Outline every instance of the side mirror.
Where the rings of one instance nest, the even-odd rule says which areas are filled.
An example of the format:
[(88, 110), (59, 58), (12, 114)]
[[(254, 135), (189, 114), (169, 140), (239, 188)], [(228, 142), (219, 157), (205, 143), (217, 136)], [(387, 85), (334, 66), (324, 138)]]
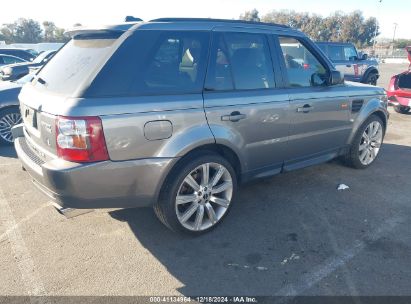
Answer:
[(336, 85), (344, 83), (344, 77), (342, 73), (340, 71), (332, 70), (330, 76), (330, 85)]
[(364, 54), (366, 53), (362, 54), (361, 59), (363, 60), (367, 60), (368, 58), (368, 54)]

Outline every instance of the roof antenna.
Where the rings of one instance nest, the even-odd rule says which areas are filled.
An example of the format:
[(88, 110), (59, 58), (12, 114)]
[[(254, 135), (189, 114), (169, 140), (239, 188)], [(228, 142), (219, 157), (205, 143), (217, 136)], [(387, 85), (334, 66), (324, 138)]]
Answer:
[(125, 22), (135, 22), (144, 21), (140, 18), (139, 18), (132, 16), (126, 16), (125, 18)]

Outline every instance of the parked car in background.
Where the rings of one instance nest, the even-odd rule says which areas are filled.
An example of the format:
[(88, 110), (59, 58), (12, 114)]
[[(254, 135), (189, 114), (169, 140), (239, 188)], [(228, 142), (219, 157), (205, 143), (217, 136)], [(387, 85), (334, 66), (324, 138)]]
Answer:
[(334, 64), (337, 70), (343, 73), (345, 80), (359, 82), (367, 84), (376, 85), (379, 77), (379, 69), (378, 71), (379, 64), (377, 60), (373, 59), (369, 59), (367, 54), (362, 54), (358, 52), (355, 46), (351, 43), (329, 42), (315, 42)]
[(25, 60), (26, 61), (31, 61), (35, 59), (36, 58), (36, 54), (34, 51), (30, 50), (21, 49), (13, 48), (0, 48), (0, 54), (11, 55)]
[(22, 122), (21, 117), (19, 106), (18, 95), (20, 92), (23, 85), (28, 82), (32, 80), (33, 76), (34, 75), (30, 74), (25, 76), (17, 81), (8, 81), (0, 82), (0, 144), (12, 144), (12, 139), (11, 128), (18, 124)]
[(64, 208), (119, 208), (153, 206), (158, 217), (166, 226), (175, 231), (198, 234), (214, 228), (224, 217), (231, 206), (241, 183), (324, 162), (342, 155), (348, 165), (357, 168), (366, 168), (373, 163), (380, 151), (388, 119), (386, 94), (382, 88), (343, 81), (342, 75), (312, 41), (302, 33), (284, 25), (228, 20), (168, 18), (106, 27), (100, 30), (75, 28), (70, 34), (74, 37), (36, 75), (34, 80), (24, 86), (19, 96), (24, 124), (13, 129), (15, 147), (20, 160), (39, 188)]
[(3, 54), (0, 54), (0, 67), (11, 64), (20, 63), (26, 62), (27, 61), (23, 59), (15, 56)]
[(408, 70), (407, 70), (400, 74), (392, 76), (389, 85), (387, 92), (390, 104), (393, 105), (396, 112), (404, 114), (410, 112), (411, 106), (411, 46), (407, 46), (406, 50), (408, 54), (408, 59), (410, 63)]
[(4, 81), (5, 80), (16, 80), (30, 73), (30, 69), (37, 69), (43, 66), (57, 51), (47, 51), (43, 52), (39, 55), (31, 62), (27, 62), (11, 64), (0, 68), (0, 79)]

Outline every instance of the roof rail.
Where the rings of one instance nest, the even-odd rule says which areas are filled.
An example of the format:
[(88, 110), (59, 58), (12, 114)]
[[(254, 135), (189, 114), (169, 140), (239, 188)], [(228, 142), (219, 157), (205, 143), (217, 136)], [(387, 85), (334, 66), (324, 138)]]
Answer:
[(289, 26), (282, 24), (271, 23), (261, 22), (250, 21), (229, 19), (222, 19), (202, 18), (160, 18), (156, 19), (150, 20), (150, 22), (211, 22), (232, 23), (240, 23), (254, 25), (274, 26), (286, 28), (290, 28)]

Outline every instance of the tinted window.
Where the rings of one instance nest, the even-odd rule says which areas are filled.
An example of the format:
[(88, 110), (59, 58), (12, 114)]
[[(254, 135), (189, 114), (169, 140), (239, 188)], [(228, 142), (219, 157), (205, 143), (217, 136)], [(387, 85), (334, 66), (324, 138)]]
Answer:
[[(117, 40), (111, 36), (106, 36), (79, 37), (68, 42), (39, 72), (38, 77), (45, 81), (47, 90), (63, 94), (68, 94), (72, 93), (87, 81), (101, 66), (109, 55), (113, 48), (114, 42)], [(36, 86), (43, 86), (37, 83)]]
[(345, 59), (343, 47), (342, 46), (330, 45), (329, 46), (329, 58), (333, 61), (341, 61)]
[(17, 49), (0, 49), (0, 54), (5, 54), (15, 56), (17, 57), (28, 61), (35, 57), (30, 53), (26, 51)]
[(301, 87), (318, 86), (326, 84), (327, 74), (327, 70), (317, 59), (301, 42), (294, 38), (288, 37), (281, 37), (279, 38), (288, 77), (289, 85), (292, 87)]
[(14, 57), (8, 56), (3, 56), (3, 63), (6, 64), (10, 64), (24, 62), (24, 60)]
[(345, 46), (344, 49), (344, 59), (348, 61), (352, 60), (356, 60), (354, 59), (357, 58), (357, 53), (354, 47), (352, 46)]
[(195, 93), (202, 91), (206, 66), (206, 62), (210, 34), (208, 32), (192, 31), (142, 31), (137, 31), (124, 42), (108, 62), (93, 82), (87, 94), (94, 96), (146, 95)]
[(239, 90), (250, 89), (266, 89), (275, 87), (273, 70), (269, 47), (265, 35), (258, 34), (238, 33), (216, 34), (212, 49), (209, 71), (206, 84), (206, 89), (219, 90), (228, 90), (235, 89)]

